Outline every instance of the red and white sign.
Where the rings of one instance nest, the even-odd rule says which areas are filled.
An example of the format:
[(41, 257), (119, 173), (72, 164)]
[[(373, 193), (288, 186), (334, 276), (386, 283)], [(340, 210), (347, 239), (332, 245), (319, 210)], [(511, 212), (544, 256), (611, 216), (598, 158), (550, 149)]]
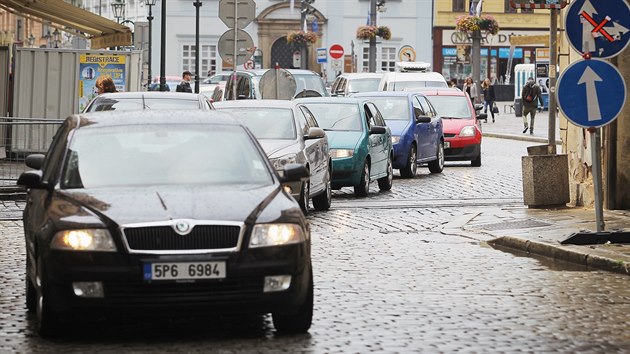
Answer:
[(342, 46), (338, 44), (333, 44), (329, 49), (329, 53), (332, 59), (340, 59), (342, 58), (344, 54), (344, 50)]

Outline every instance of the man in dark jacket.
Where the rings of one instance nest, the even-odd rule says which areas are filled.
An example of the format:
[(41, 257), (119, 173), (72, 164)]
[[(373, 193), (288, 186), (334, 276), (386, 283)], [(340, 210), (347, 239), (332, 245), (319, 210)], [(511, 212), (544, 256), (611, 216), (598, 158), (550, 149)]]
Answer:
[(191, 78), (192, 74), (188, 71), (184, 71), (182, 75), (182, 81), (178, 84), (176, 88), (176, 92), (186, 92), (191, 93), (193, 92), (190, 83)]
[[(534, 124), (536, 112), (538, 105), (538, 101), (542, 107), (544, 105), (543, 101), (540, 87), (535, 83), (534, 77), (529, 77), (527, 83), (523, 87), (521, 96), (523, 105), (523, 118), (524, 128), (523, 133), (526, 133), (529, 128), (530, 134), (533, 134)], [(528, 125), (527, 117), (528, 113), (530, 116), (530, 124)]]

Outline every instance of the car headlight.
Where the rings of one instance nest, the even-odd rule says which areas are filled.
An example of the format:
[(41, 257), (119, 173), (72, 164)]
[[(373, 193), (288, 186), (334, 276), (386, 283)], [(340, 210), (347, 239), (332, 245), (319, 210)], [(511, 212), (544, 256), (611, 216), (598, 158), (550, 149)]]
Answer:
[(393, 135), (392, 134), (391, 139), (392, 144), (398, 144), (400, 142), (401, 136), (397, 136)]
[(54, 236), (51, 242), (51, 248), (61, 250), (84, 251), (116, 252), (116, 248), (111, 235), (107, 229), (80, 229), (78, 230), (69, 230), (57, 232)]
[(343, 158), (352, 157), (354, 153), (354, 149), (331, 149), (329, 155), (330, 153), (331, 158)]
[(297, 243), (305, 241), (305, 235), (300, 225), (294, 224), (260, 224), (254, 226), (250, 240), (249, 247), (257, 247), (276, 246)]
[(475, 136), (476, 131), (474, 126), (467, 126), (463, 128), (462, 128), (459, 134), (460, 137), (468, 137)]
[(270, 160), (275, 170), (282, 170), (286, 164), (296, 163), (298, 157), (294, 154), (290, 154), (277, 158), (270, 158)]

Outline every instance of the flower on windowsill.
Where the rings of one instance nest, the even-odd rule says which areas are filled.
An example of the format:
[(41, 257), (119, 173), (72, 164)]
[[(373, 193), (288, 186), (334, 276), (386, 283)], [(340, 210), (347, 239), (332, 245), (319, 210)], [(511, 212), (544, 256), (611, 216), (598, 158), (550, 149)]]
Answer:
[(287, 36), (287, 42), (293, 44), (300, 45), (313, 44), (317, 42), (317, 35), (315, 32), (307, 31), (308, 32), (300, 31), (292, 31)]
[(491, 16), (478, 16), (462, 15), (457, 18), (455, 27), (458, 32), (468, 33), (480, 30), (481, 31), (485, 31), (495, 36), (499, 31), (499, 25), (497, 21)]
[(387, 40), (391, 39), (392, 34), (390, 29), (386, 26), (381, 26), (365, 25), (357, 27), (356, 36), (357, 39), (368, 40), (377, 36)]

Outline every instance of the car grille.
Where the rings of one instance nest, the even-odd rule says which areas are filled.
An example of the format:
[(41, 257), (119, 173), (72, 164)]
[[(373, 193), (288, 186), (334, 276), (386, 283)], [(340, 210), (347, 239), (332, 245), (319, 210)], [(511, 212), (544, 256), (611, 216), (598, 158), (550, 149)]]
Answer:
[(187, 251), (210, 250), (219, 250), (236, 249), (239, 243), (239, 239), (241, 231), (241, 227), (236, 225), (197, 225), (193, 227), (189, 234), (183, 235), (176, 233), (172, 226), (168, 225), (125, 228), (123, 231), (125, 237), (130, 251)]
[(444, 133), (444, 137), (446, 137), (451, 138), (456, 136), (456, 134), (454, 133)]

